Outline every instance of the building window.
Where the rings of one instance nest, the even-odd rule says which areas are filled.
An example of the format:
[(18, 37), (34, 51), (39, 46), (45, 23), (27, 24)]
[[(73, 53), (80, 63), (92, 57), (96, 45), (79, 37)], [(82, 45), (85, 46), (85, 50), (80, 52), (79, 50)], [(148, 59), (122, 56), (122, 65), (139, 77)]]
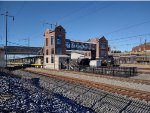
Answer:
[(48, 38), (46, 38), (46, 46), (48, 46)]
[(85, 53), (85, 56), (87, 56), (87, 53)]
[(62, 49), (60, 47), (56, 49), (58, 51), (56, 53), (59, 55), (63, 54), (62, 53)]
[(106, 43), (102, 43), (101, 45), (101, 49), (106, 49)]
[(48, 58), (46, 58), (46, 63), (48, 63)]
[(46, 55), (48, 55), (48, 48), (46, 51)]
[(61, 44), (62, 43), (62, 39), (61, 36), (58, 36), (57, 39), (57, 44)]
[(54, 58), (55, 57), (51, 56), (51, 63), (54, 63)]
[(54, 54), (54, 48), (51, 49), (51, 54)]
[(88, 56), (91, 56), (91, 53), (88, 53)]
[(55, 44), (54, 43), (54, 36), (51, 36), (51, 45)]
[(101, 56), (105, 56), (106, 55), (106, 51), (105, 50), (101, 50)]

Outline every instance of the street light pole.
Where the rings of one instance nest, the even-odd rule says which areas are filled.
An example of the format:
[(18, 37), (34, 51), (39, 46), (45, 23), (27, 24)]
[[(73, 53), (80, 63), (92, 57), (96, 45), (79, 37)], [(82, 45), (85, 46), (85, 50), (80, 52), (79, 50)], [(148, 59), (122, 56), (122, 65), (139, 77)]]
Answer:
[(7, 44), (8, 40), (7, 37), (8, 25), (8, 17), (12, 17), (14, 22), (14, 16), (12, 16), (8, 15), (8, 11), (6, 11), (6, 14), (0, 14), (6, 17), (6, 43), (5, 50), (6, 62), (6, 68), (7, 66)]

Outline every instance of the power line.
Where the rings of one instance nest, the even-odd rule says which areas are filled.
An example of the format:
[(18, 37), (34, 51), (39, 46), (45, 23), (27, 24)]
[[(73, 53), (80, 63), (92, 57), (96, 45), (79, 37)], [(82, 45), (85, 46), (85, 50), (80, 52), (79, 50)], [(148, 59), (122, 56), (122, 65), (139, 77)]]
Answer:
[(52, 24), (48, 22), (44, 22), (43, 25), (44, 28), (44, 25), (50, 25), (51, 27), (51, 31), (53, 27), (53, 26), (57, 26), (57, 22), (56, 24)]
[(91, 2), (93, 3), (87, 3), (90, 4), (88, 5), (87, 4), (78, 9), (73, 11), (69, 14), (68, 14), (57, 20), (58, 23), (61, 19), (61, 21), (65, 19), (66, 18), (67, 18), (72, 15), (73, 15), (78, 12), (79, 12), (84, 9), (88, 7), (90, 7), (88, 6), (91, 5), (90, 6), (93, 5), (95, 3)]
[(124, 30), (128, 29), (141, 25), (145, 24), (150, 22), (150, 20), (147, 21), (146, 21), (139, 23), (135, 24), (122, 28), (116, 30), (111, 32), (105, 33), (104, 34), (104, 35), (108, 35), (114, 33)]
[(138, 44), (136, 41), (135, 43), (131, 43), (121, 44), (117, 45), (119, 44), (115, 45), (111, 45), (116, 47), (119, 46), (125, 46), (129, 45)]
[(17, 43), (8, 41), (7, 40), (8, 43), (16, 45), (23, 47), (24, 46)]
[[(88, 13), (79, 17), (78, 19), (74, 20), (73, 22), (80, 20), (80, 19), (90, 15), (91, 16), (92, 14), (95, 14), (97, 12), (107, 8), (114, 4), (114, 2), (111, 2), (111, 3), (104, 5), (105, 6), (99, 7), (96, 10), (92, 11), (90, 13)], [(67, 23), (68, 25), (69, 23)], [(104, 4), (104, 3), (103, 3)], [(72, 21), (71, 21), (72, 22)]]
[[(7, 41), (9, 43), (15, 45), (22, 47), (27, 47), (27, 46), (21, 45), (15, 42)], [(29, 47), (30, 46), (28, 46), (28, 47)]]
[(116, 41), (124, 39), (132, 38), (133, 37), (138, 37), (145, 36), (149, 36), (150, 34), (142, 34), (138, 35), (132, 36), (120, 38), (115, 39), (111, 40), (108, 41)]

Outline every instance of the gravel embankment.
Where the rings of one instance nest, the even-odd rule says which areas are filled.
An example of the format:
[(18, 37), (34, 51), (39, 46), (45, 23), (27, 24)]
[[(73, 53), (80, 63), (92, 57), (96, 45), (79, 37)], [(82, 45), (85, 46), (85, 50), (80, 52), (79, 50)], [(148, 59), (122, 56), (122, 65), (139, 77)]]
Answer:
[[(126, 97), (119, 95), (103, 91), (102, 90), (84, 86), (79, 84), (76, 84), (61, 80), (59, 80), (49, 77), (43, 76), (36, 74), (31, 73), (18, 70), (19, 71), (15, 71), (12, 73), (19, 75), (24, 78), (28, 78), (39, 77), (40, 79), (40, 86), (43, 87), (51, 92), (62, 95), (74, 101), (79, 104), (73, 104), (76, 106), (82, 105), (93, 110), (97, 113), (125, 113), (130, 112), (139, 113), (149, 113), (150, 109), (150, 107), (149, 103), (147, 103), (137, 100)], [(55, 105), (59, 108), (61, 104), (62, 107), (62, 102), (57, 105)], [(88, 112), (86, 113), (92, 113), (91, 111), (87, 111)], [(65, 107), (64, 103), (63, 106)], [(54, 74), (51, 72), (50, 72), (50, 73)], [(87, 112), (85, 111), (83, 111), (83, 112)], [(56, 101), (58, 101), (57, 99)], [(71, 109), (70, 107), (69, 109)]]
[[(31, 80), (29, 78), (35, 77), (36, 76), (31, 73), (28, 73), (20, 71), (15, 71), (14, 73), (20, 76), (20, 73), (22, 78), (18, 78), (14, 76), (13, 77), (11, 73), (4, 73), (0, 72), (0, 113), (80, 113), (78, 112), (87, 113), (95, 113), (91, 110), (90, 109), (78, 104), (59, 94), (55, 94), (52, 90), (45, 90), (45, 88), (42, 88), (33, 84)], [(40, 85), (43, 86), (48, 83), (50, 82), (46, 81), (48, 82), (42, 81), (44, 80), (44, 76), (41, 80)], [(23, 79), (27, 77), (29, 79)], [(47, 79), (46, 77), (45, 80)]]

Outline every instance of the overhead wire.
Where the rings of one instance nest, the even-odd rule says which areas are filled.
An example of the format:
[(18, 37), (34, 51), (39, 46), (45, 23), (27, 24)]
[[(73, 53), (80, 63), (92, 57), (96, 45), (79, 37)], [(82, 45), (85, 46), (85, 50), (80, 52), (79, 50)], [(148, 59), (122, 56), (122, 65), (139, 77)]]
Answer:
[[(101, 3), (104, 4), (104, 6), (101, 7), (98, 7), (98, 8), (90, 12), (80, 16), (80, 17), (78, 17), (78, 19), (76, 19), (73, 21), (73, 24), (75, 21), (78, 21), (81, 20), (82, 18), (85, 18), (86, 16), (89, 16), (89, 15), (91, 16), (91, 15), (95, 14), (96, 12), (100, 11), (109, 7), (114, 4), (114, 2), (110, 2), (110, 3), (105, 5), (105, 3)], [(67, 24), (69, 24), (70, 25), (68, 21)], [(72, 21), (71, 21), (72, 22)]]
[(145, 24), (150, 22), (150, 20), (149, 20), (147, 21), (146, 21), (134, 24), (126, 27), (115, 30), (111, 32), (105, 33), (104, 34), (104, 35), (108, 35), (114, 33), (124, 30), (126, 30), (137, 26)]
[(14, 42), (8, 41), (7, 40), (8, 43), (20, 46), (21, 47), (26, 47), (28, 46), (24, 46)]
[(108, 41), (116, 41), (124, 39), (129, 39), (134, 38), (132, 37), (138, 38), (142, 36), (150, 36), (150, 34), (146, 33), (148, 34), (141, 34), (133, 36), (131, 36), (120, 38), (115, 39), (111, 40)]
[(89, 7), (93, 5), (95, 2), (93, 3), (94, 2), (90, 3), (92, 2), (88, 3), (90, 5), (87, 5), (87, 4), (83, 6), (76, 10), (75, 10), (68, 14), (58, 19), (57, 22), (61, 21), (62, 23), (62, 21), (70, 16), (71, 16), (83, 10), (84, 9)]
[[(88, 16), (90, 13), (90, 15), (95, 14), (95, 13), (104, 9), (114, 4), (114, 2), (112, 2), (110, 3), (105, 5), (96, 9), (97, 10), (91, 11), (91, 12), (81, 16), (77, 19), (74, 20), (73, 23), (78, 20), (79, 20), (84, 17)], [(75, 13), (71, 13), (71, 14), (63, 18), (63, 19), (68, 17), (74, 14)], [(68, 27), (70, 25), (68, 21), (67, 20), (67, 24), (65, 24), (65, 27), (68, 23), (69, 24)], [(80, 8), (79, 11), (82, 9), (83, 9), (85, 8)], [(77, 10), (76, 14), (78, 12)], [(72, 19), (71, 22), (72, 24)], [(103, 2), (102, 4), (104, 4)], [(89, 7), (89, 6), (88, 5), (88, 7)], [(61, 20), (61, 19), (60, 18), (60, 20)]]

